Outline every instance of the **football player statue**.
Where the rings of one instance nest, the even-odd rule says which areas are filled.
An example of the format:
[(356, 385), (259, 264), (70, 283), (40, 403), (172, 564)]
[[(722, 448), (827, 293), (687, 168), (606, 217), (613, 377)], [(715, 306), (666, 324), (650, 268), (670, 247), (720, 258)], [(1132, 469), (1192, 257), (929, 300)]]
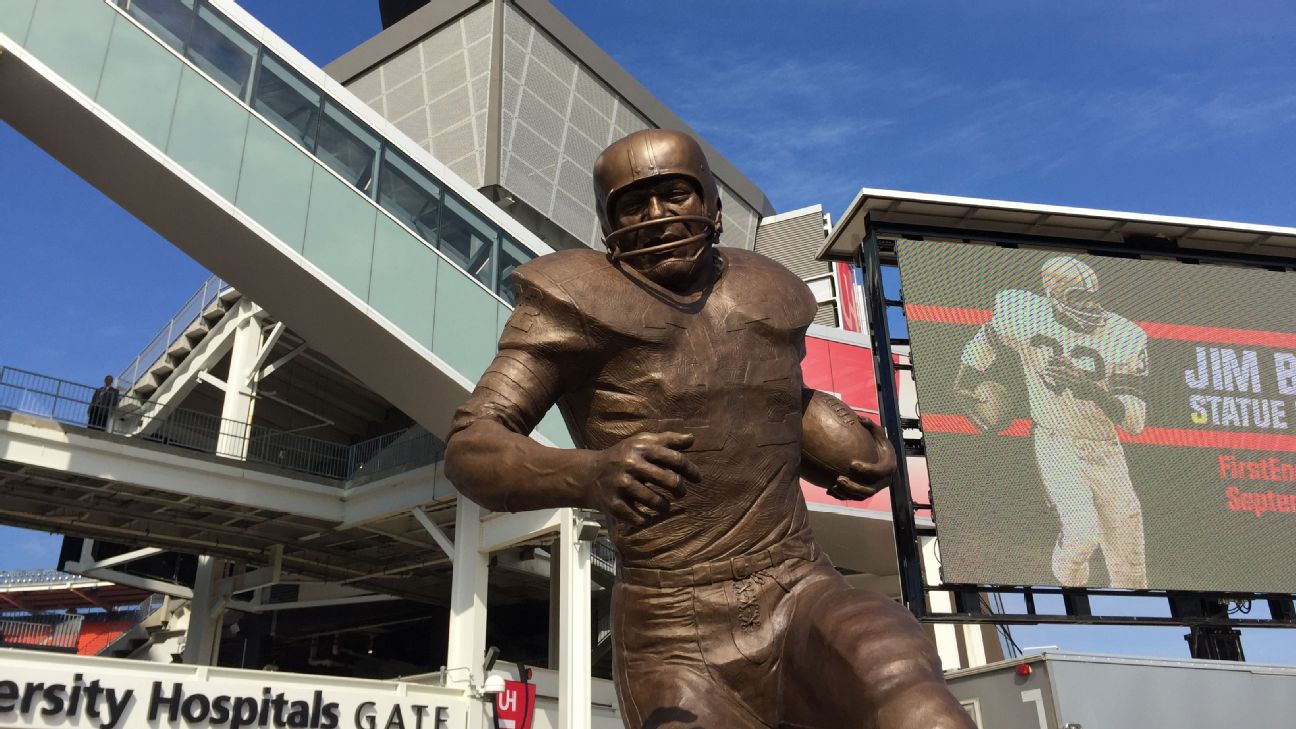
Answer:
[[(888, 480), (896, 462), (882, 430), (830, 396), (803, 388), (800, 365), (816, 302), (806, 285), (782, 266), (750, 251), (716, 247), (722, 223), (717, 184), (697, 142), (683, 133), (649, 129), (608, 146), (594, 164), (594, 190), (607, 253), (582, 248), (549, 254), (517, 268), (512, 282), (518, 303), (500, 338), (498, 354), (453, 422), (446, 472), (462, 493), (492, 511), (515, 511), (562, 506), (601, 511), (621, 560), (611, 606), (615, 684), (626, 727), (734, 729), (769, 727), (924, 729), (973, 727), (967, 714), (947, 690), (934, 646), (903, 607), (884, 596), (850, 587), (814, 542), (799, 484), (803, 451), (818, 457), (804, 470), (840, 499), (865, 499)], [(549, 448), (526, 436), (556, 402), (579, 448)], [(843, 442), (859, 453), (840, 453)]]
[(953, 389), (967, 407), (973, 423), (985, 431), (998, 431), (1005, 423), (1007, 389), (986, 374), (1002, 350), (1013, 353), (1021, 364), (1031, 416), (1036, 461), (1046, 495), (1059, 519), (1061, 529), (1052, 553), (1052, 571), (1061, 586), (1090, 586), (1089, 563), (1093, 554), (1100, 549), (1108, 570), (1107, 587), (1147, 589), (1143, 518), (1140, 502), (1132, 483), (1117, 428), (1134, 435), (1142, 432), (1146, 422), (1147, 334), (1136, 324), (1101, 307), (1097, 276), (1090, 266), (1068, 255), (1048, 259), (1041, 268), (1042, 296), (1025, 290), (1003, 290), (996, 294), (992, 316), (965, 345)]

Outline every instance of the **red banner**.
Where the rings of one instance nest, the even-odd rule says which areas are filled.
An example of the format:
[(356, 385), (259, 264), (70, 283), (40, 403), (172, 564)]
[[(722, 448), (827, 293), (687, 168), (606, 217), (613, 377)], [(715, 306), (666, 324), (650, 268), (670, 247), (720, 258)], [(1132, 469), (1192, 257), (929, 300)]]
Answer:
[(536, 697), (536, 688), (534, 684), (505, 680), (505, 691), (496, 695), (495, 702), (498, 729), (530, 729), (534, 720)]

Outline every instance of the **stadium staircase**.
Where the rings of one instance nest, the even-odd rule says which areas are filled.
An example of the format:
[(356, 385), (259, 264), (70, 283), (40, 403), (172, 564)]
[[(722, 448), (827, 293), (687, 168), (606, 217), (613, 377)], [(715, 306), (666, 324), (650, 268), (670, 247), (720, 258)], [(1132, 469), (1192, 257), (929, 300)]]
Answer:
[(175, 370), (178, 366), (243, 297), (241, 293), (217, 277), (211, 276), (167, 323), (131, 363), (117, 377), (116, 386), (124, 396), (120, 410), (131, 411), (140, 403), (147, 401)]

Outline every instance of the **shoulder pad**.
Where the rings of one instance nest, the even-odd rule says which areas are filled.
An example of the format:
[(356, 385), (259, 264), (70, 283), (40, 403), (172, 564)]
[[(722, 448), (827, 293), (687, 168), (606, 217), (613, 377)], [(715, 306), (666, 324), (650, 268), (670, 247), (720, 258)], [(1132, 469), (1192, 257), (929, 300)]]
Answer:
[(742, 249), (725, 247), (720, 250), (730, 268), (730, 272), (739, 281), (741, 286), (777, 300), (783, 305), (789, 320), (785, 323), (792, 328), (803, 328), (813, 322), (817, 309), (817, 301), (806, 283), (781, 264), (764, 255)]
[(514, 279), (524, 279), (540, 286), (547, 284), (560, 286), (567, 282), (601, 269), (612, 269), (611, 264), (605, 255), (591, 249), (584, 248), (558, 251), (533, 259), (514, 270)]

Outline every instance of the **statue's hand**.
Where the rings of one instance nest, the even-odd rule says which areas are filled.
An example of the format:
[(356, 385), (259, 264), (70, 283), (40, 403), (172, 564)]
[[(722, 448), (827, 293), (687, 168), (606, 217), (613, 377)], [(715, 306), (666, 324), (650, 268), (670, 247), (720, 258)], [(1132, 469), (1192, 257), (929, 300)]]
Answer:
[(851, 462), (849, 475), (838, 476), (836, 481), (827, 491), (829, 495), (842, 500), (861, 500), (871, 497), (879, 490), (889, 485), (891, 477), (896, 468), (896, 459), (894, 451), (884, 430), (869, 418), (859, 417), (860, 422), (873, 438), (875, 443), (876, 459), (872, 462), (857, 460)]
[(693, 435), (667, 432), (636, 434), (597, 454), (594, 479), (591, 484), (590, 503), (605, 514), (633, 525), (642, 526), (654, 516), (668, 512), (671, 499), (684, 496), (687, 482), (698, 483), (701, 479), (700, 470), (681, 452), (693, 443)]

